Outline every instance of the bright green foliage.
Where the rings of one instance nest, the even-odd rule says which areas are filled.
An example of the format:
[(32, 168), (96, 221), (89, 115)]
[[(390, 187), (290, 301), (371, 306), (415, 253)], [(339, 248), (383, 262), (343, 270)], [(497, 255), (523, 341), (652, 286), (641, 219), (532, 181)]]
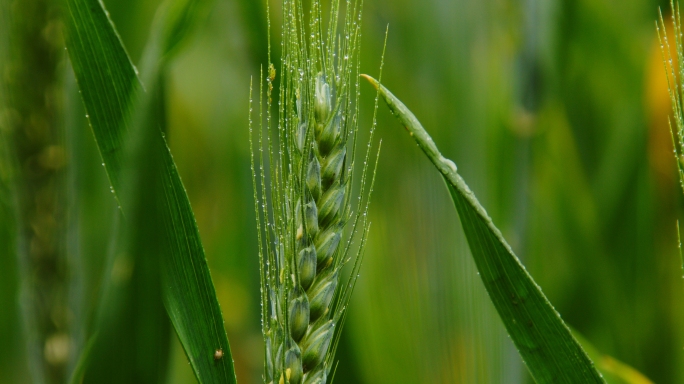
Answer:
[(592, 362), (572, 335), (558, 314), (517, 258), (463, 179), (459, 175), (455, 164), (441, 155), (432, 139), (411, 112), (393, 95), (375, 80), (364, 75), (380, 92), (392, 112), (407, 129), (423, 151), (443, 176), (458, 212), (476, 264), (483, 282), (502, 320), (534, 379), (539, 383), (600, 383), (604, 381)]
[[(369, 200), (352, 205), (351, 192), (358, 123), (358, 50), (362, 1), (347, 1), (343, 8), (338, 0), (332, 2), (328, 27), (323, 26), (321, 1), (315, 0), (310, 3), (307, 26), (302, 0), (285, 0), (283, 4), (283, 60), (280, 69), (278, 127), (274, 132), (271, 119), (272, 93), (276, 72), (273, 66), (269, 67), (265, 100), (261, 91), (260, 100), (266, 107), (266, 127), (260, 126), (259, 140), (261, 192), (257, 188), (256, 172), (254, 168), (255, 205), (260, 239), (262, 306), (262, 326), (266, 345), (264, 382), (315, 383), (327, 383), (333, 375), (333, 358), (345, 312), (358, 272), (367, 227), (366, 214)], [(353, 259), (352, 275), (346, 285), (340, 285), (343, 265)], [(361, 180), (361, 196), (364, 196), (364, 186), (370, 148), (369, 142)], [(269, 153), (270, 177), (266, 179), (263, 152), (265, 145)], [(341, 8), (345, 11), (339, 36), (337, 31)], [(360, 238), (355, 254), (351, 247), (358, 234)], [(265, 144), (262, 135), (264, 128), (268, 131)], [(270, 194), (265, 191), (270, 183)]]
[[(375, 36), (389, 24), (391, 31), (384, 81), (421, 120), (443, 153), (456, 162), (459, 171), (564, 321), (582, 331), (601, 351), (634, 366), (660, 383), (684, 382), (684, 304), (673, 223), (682, 216), (681, 196), (667, 123), (670, 106), (654, 22), (658, 14), (653, 2), (594, 0), (552, 1), (466, 1), (365, 0), (364, 38), (361, 61), (373, 68), (382, 44)], [(378, 114), (384, 149), (373, 198), (372, 225), (362, 272), (338, 350), (335, 383), (413, 383), (532, 382), (480, 280), (459, 221), (454, 220), (452, 202), (431, 164), (398, 129), (389, 113)], [(281, 13), (280, 1), (219, 1), (189, 44), (184, 44), (164, 75), (169, 123), (166, 137), (193, 206), (226, 324), (240, 383), (261, 381), (263, 353), (256, 340), (260, 339), (256, 246), (249, 167), (246, 109), (249, 77), (268, 64), (266, 4)], [(82, 303), (82, 311), (73, 311), (75, 331), (89, 337), (100, 288), (107, 285), (104, 262), (124, 248), (107, 239), (118, 214), (87, 120), (67, 61), (56, 75), (66, 78), (67, 126), (67, 153), (67, 175), (78, 179), (69, 189), (69, 214), (76, 219), (65, 240), (77, 244), (82, 262), (69, 272), (75, 283), (82, 276), (83, 290), (70, 290), (70, 303)], [(28, 359), (17, 297), (20, 281), (15, 243), (13, 195), (3, 194), (0, 284), (0, 383), (29, 382)], [(158, 0), (103, 0), (132, 59), (145, 75), (139, 60)], [(59, 29), (24, 41), (6, 32), (13, 23), (25, 21), (13, 9), (62, 0), (0, 0), (0, 51), (5, 51), (6, 43), (28, 47), (45, 42), (42, 37), (61, 38)], [(172, 340), (170, 372), (173, 383), (197, 382), (177, 340)], [(1, 80), (26, 84), (19, 93), (43, 92), (35, 82), (21, 81), (16, 71), (29, 68), (0, 53)], [(122, 368), (120, 358), (132, 350), (113, 347), (102, 355), (105, 363)], [(0, 109), (0, 136), (13, 133), (7, 126), (14, 116), (4, 101)], [(661, 7), (672, 47), (674, 41), (669, 7)], [(282, 51), (279, 38), (270, 51), (278, 68)], [(78, 353), (88, 340), (75, 337), (70, 353)], [(280, 36), (280, 17), (276, 15), (270, 38)], [(3, 182), (14, 167), (0, 164)], [(1, 88), (0, 98), (24, 96)], [(122, 225), (137, 227), (131, 212)], [(600, 371), (601, 364), (578, 339)], [(10, 155), (11, 143), (0, 154)], [(29, 71), (38, 83), (38, 72)]]
[[(69, 0), (67, 18), (67, 46), (91, 124), (113, 188), (121, 204), (125, 216), (135, 207), (135, 188), (150, 188), (156, 194), (149, 211), (158, 214), (159, 221), (154, 223), (159, 242), (164, 304), (197, 377), (201, 383), (226, 383), (235, 382), (234, 368), (221, 314), (192, 211), (187, 196), (168, 148), (162, 134), (164, 120), (153, 117), (163, 109), (156, 95), (163, 79), (163, 60), (179, 44), (184, 31), (190, 26), (189, 11), (207, 2), (179, 1), (162, 10), (144, 57), (143, 73), (148, 93), (142, 92), (134, 69), (101, 3), (95, 0)], [(146, 152), (151, 163), (142, 167), (136, 154)], [(153, 177), (146, 180), (144, 170), (152, 172)]]

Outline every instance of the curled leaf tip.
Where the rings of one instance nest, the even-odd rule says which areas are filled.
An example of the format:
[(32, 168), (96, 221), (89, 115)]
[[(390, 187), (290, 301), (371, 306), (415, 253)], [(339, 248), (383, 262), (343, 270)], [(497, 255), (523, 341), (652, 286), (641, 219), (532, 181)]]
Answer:
[(371, 76), (364, 74), (359, 75), (369, 81), (370, 84), (377, 90), (379, 86), (379, 83)]

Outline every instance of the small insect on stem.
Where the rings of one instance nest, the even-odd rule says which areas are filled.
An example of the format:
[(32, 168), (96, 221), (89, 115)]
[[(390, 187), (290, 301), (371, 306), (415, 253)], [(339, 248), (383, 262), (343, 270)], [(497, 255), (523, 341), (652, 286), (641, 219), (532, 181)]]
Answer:
[(217, 361), (221, 359), (224, 355), (224, 354), (223, 350), (219, 348), (214, 353), (214, 359)]

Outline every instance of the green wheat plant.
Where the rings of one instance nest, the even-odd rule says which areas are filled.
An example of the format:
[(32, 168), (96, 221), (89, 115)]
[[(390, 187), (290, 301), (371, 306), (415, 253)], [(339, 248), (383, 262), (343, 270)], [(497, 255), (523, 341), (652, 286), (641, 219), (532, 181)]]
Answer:
[[(342, 7), (339, 0), (331, 3), (327, 25), (323, 20), (323, 4), (317, 0), (305, 5), (301, 0), (283, 1), (282, 60), (278, 73), (273, 64), (269, 64), (267, 76), (262, 79), (259, 95), (258, 172), (252, 155), (252, 167), (261, 272), (262, 330), (265, 342), (265, 383), (327, 383), (334, 375), (334, 357), (349, 300), (356, 282), (369, 225), (367, 213), (373, 182), (367, 183), (374, 123), (371, 128), (363, 161), (357, 199), (352, 197), (358, 143), (359, 115), (359, 53), (362, 0), (348, 1)], [(277, 121), (271, 116), (274, 97), (277, 97)], [(348, 279), (343, 279), (343, 266), (352, 265)]]
[[(674, 155), (681, 188), (684, 193), (684, 70), (684, 47), (680, 7), (679, 3), (676, 4), (671, 0), (670, 6), (671, 10), (671, 20), (675, 36), (668, 36), (665, 21), (661, 11), (659, 15), (659, 20), (656, 25), (664, 67), (666, 73), (669, 93), (672, 109), (672, 117), (668, 120), (674, 149)], [(677, 222), (677, 229), (679, 252), (682, 270), (684, 273), (684, 256), (682, 252), (682, 247), (679, 222)], [(676, 50), (676, 58), (672, 57), (671, 48)], [(671, 121), (674, 120), (674, 127)]]
[[(684, 47), (682, 39), (682, 32), (680, 8), (679, 3), (675, 5), (674, 1), (670, 1), (671, 13), (671, 19), (674, 31), (674, 36), (668, 36), (664, 18), (661, 11), (659, 14), (659, 20), (656, 25), (665, 70), (667, 77), (668, 87), (672, 108), (672, 119), (669, 120), (674, 149), (674, 153), (680, 181), (680, 185), (684, 192), (684, 170), (683, 166), (684, 162), (683, 152), (684, 144), (684, 106), (682, 98), (684, 97), (684, 78), (682, 68), (682, 63), (684, 63)], [(676, 58), (672, 57), (671, 48), (676, 49)], [(674, 120), (674, 127), (671, 121)]]
[[(466, 182), (468, 165), (461, 157), (457, 165), (446, 157), (451, 147), (437, 145), (410, 110), (378, 80), (365, 76), (376, 89), (371, 124), (361, 118), (361, 40), (363, 0), (281, 0), (277, 9), (283, 26), (272, 35), (268, 14), (275, 1), (164, 0), (160, 3), (137, 65), (134, 44), (128, 44), (125, 23), (115, 27), (116, 11), (136, 2), (110, 2), (111, 18), (103, 0), (0, 0), (0, 256), (6, 255), (0, 273), (0, 324), (16, 313), (25, 335), (6, 341), (15, 328), (0, 329), (0, 382), (54, 383), (165, 383), (169, 382), (232, 383), (261, 379), (268, 384), (320, 384), (332, 382), (450, 382), (447, 377), (475, 378), (461, 382), (488, 382), (513, 371), (499, 349), (499, 332), (488, 319), (490, 301), (535, 383), (651, 383), (641, 373), (599, 351), (611, 339), (598, 339), (596, 348), (560, 319), (568, 306), (540, 279), (558, 311), (531, 276), (540, 277), (539, 270), (525, 268), (535, 257), (519, 260), (494, 222), (502, 219), (491, 199), (480, 202)], [(225, 137), (238, 144), (229, 154), (246, 177), (228, 185), (217, 183), (228, 207), (253, 196), (256, 232), (232, 226), (252, 218), (251, 208), (220, 216), (225, 232), (200, 232), (207, 218), (204, 200), (191, 204), (194, 180), (204, 173), (184, 171), (184, 151), (183, 134), (191, 135), (193, 145), (202, 145), (202, 134), (186, 121), (183, 98), (196, 99), (185, 87), (176, 65), (196, 54), (178, 55), (214, 5), (228, 15), (238, 5), (248, 17), (244, 35), (256, 47), (251, 59), (265, 66), (249, 97), (249, 139), (234, 140), (233, 134), (247, 136), (247, 76), (242, 76), (238, 127)], [(371, 305), (386, 300), (390, 305), (371, 308), (375, 322), (349, 318), (366, 334), (349, 339), (349, 348), (376, 378), (337, 365), (336, 354), (362, 265), (370, 227), (369, 208), (374, 185), (395, 191), (386, 180), (375, 182), (380, 146), (375, 143), (378, 102), (383, 99), (444, 180), (479, 274), (471, 276), (490, 296), (480, 296), (469, 279), (460, 285), (450, 284), (471, 271), (461, 258), (441, 259), (458, 253), (422, 245), (421, 234), (397, 243), (397, 228), (419, 228), (435, 239), (457, 226), (428, 226), (413, 214), (376, 215), (375, 225), (394, 245), (384, 250), (374, 239), (368, 261), (387, 261), (374, 269), (407, 288), (387, 298), (370, 288)], [(663, 16), (658, 22), (674, 114), (671, 130), (680, 177), (684, 189), (684, 51), (679, 10), (672, 2), (674, 34), (667, 37)], [(420, 97), (449, 120), (438, 122), (442, 129), (467, 121), (458, 112), (477, 105), (478, 95), (470, 91), (466, 103), (440, 92), (421, 92)], [(419, 18), (436, 4), (445, 24), (455, 24), (440, 2), (375, 2), (377, 8), (390, 9), (400, 3), (409, 19), (437, 24), (435, 17)], [(415, 89), (413, 80), (425, 76), (412, 59), (423, 56), (412, 49), (400, 60), (387, 60), (408, 67), (400, 84), (390, 86), (398, 96)], [(241, 306), (239, 274), (260, 280), (260, 301)], [(254, 372), (250, 328), (263, 334), (263, 372)], [(436, 74), (449, 88), (471, 72), (458, 65)], [(470, 37), (479, 34), (472, 26), (485, 19), (501, 20), (489, 12), (483, 12), (458, 32)], [(392, 160), (392, 177), (414, 189), (408, 177), (394, 177), (407, 164)], [(410, 191), (408, 201), (435, 198), (431, 191)], [(92, 206), (111, 210), (107, 220), (87, 211)], [(562, 252), (561, 241), (551, 240), (544, 253)], [(411, 290), (427, 281), (429, 300)], [(376, 348), (363, 337), (384, 332)], [(222, 252), (215, 239), (228, 235), (241, 241), (227, 240)], [(102, 186), (84, 182), (97, 170)], [(205, 61), (191, 59), (198, 72), (206, 72)], [(213, 167), (212, 157), (201, 151), (196, 156)], [(244, 253), (252, 257), (243, 265), (232, 265)], [(223, 16), (213, 18), (220, 26), (234, 24)], [(557, 166), (570, 176), (572, 160)], [(15, 311), (6, 307), (4, 298), (19, 302)], [(16, 362), (24, 359), (30, 372), (22, 373)], [(223, 133), (227, 125), (205, 118)], [(216, 40), (198, 51), (216, 50)], [(396, 159), (407, 159), (406, 152), (395, 150)], [(510, 376), (503, 381), (524, 382), (525, 378)], [(229, 62), (241, 63), (240, 55), (229, 55)], [(80, 227), (98, 225), (94, 235)], [(281, 36), (271, 50), (269, 36)], [(607, 269), (591, 264), (597, 276)], [(89, 192), (103, 201), (89, 203)], [(484, 89), (481, 74), (473, 84)], [(17, 284), (18, 297), (6, 288)], [(389, 265), (412, 271), (403, 275)], [(574, 155), (572, 145), (560, 153)], [(669, 57), (670, 47), (676, 48), (676, 58)], [(243, 41), (231, 31), (229, 40)], [(621, 200), (605, 198), (614, 207)], [(435, 140), (445, 141), (436, 128)], [(222, 73), (233, 70), (216, 64)], [(600, 304), (612, 313), (611, 303)]]

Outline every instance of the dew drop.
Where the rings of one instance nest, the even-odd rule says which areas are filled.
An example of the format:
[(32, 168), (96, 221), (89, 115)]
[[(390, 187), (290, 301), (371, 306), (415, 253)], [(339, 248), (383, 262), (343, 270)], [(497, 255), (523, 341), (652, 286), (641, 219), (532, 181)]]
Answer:
[(440, 160), (441, 162), (450, 168), (453, 172), (457, 172), (457, 168), (456, 164), (452, 161), (443, 157), (441, 157)]

